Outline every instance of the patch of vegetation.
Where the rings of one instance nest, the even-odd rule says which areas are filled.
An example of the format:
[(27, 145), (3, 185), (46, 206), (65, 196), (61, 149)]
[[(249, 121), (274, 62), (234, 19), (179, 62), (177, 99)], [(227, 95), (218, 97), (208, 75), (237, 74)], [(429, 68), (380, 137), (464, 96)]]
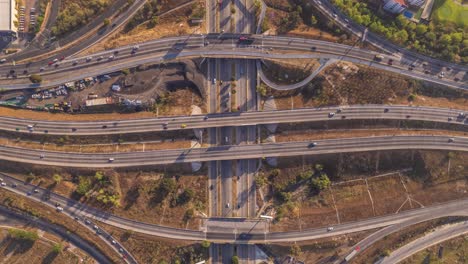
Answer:
[(51, 29), (52, 34), (55, 36), (62, 36), (86, 24), (99, 13), (102, 13), (109, 3), (109, 0), (77, 0), (66, 4), (65, 8), (59, 12), (55, 25)]
[(190, 16), (190, 19), (203, 19), (205, 16), (206, 11), (205, 7), (201, 5), (201, 2), (197, 1), (194, 4), (193, 2), (192, 9), (191, 7), (192, 12)]
[[(428, 25), (420, 24), (416, 24), (408, 20), (401, 14), (395, 17), (387, 17), (379, 16), (375, 6), (371, 9), (367, 3), (350, 0), (333, 0), (333, 3), (356, 22), (367, 27), (371, 30), (395, 43), (412, 49), (418, 52), (424, 53), (439, 58), (459, 62), (468, 63), (468, 40), (463, 36), (467, 34), (467, 25), (458, 25), (448, 20), (439, 20)], [(451, 2), (451, 0), (445, 0), (445, 2)]]
[(26, 241), (32, 241), (32, 242), (36, 241), (39, 237), (37, 233), (37, 232), (23, 230), (17, 229), (9, 229), (8, 232), (9, 236), (10, 236), (13, 238)]
[(115, 180), (113, 175), (107, 174), (102, 173), (104, 172), (97, 171), (93, 178), (89, 177), (81, 176), (78, 177), (78, 185), (75, 191), (76, 194), (80, 197), (84, 196), (89, 202), (96, 201), (102, 205), (107, 206), (120, 206), (120, 195), (116, 189), (113, 184)]
[[(151, 19), (156, 18), (162, 7), (159, 0), (149, 0), (151, 1), (147, 1), (142, 9), (140, 9), (126, 25), (124, 31), (127, 32), (131, 31), (133, 29), (140, 24)], [(152, 26), (154, 27), (157, 23), (156, 23)]]
[(41, 75), (35, 74), (33, 74), (29, 76), (29, 80), (33, 83), (41, 83), (42, 81), (43, 80)]
[(468, 25), (468, 6), (464, 5), (460, 5), (460, 3), (453, 0), (435, 0), (432, 13), (432, 18), (438, 22), (449, 22), (454, 23), (461, 26), (465, 26)]

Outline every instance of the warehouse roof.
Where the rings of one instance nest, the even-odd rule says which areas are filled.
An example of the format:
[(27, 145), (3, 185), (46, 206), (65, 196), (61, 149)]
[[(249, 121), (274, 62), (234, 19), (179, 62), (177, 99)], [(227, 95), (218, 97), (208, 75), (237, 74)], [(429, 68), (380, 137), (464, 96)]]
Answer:
[(16, 27), (15, 27), (13, 22), (15, 19), (15, 0), (0, 0), (0, 31), (15, 31), (16, 33)]

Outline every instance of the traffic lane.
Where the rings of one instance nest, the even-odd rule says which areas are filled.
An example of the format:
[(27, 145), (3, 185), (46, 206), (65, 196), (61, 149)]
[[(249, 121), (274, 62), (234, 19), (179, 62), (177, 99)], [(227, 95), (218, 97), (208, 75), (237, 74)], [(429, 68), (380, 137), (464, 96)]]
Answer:
[[(119, 255), (121, 253), (127, 263), (136, 263), (136, 262), (132, 255), (119, 243), (112, 243), (112, 240), (117, 240), (105, 231), (99, 228), (97, 229), (93, 228), (94, 224), (92, 222), (87, 224), (83, 221), (87, 220), (81, 215), (76, 213), (76, 208), (82, 208), (79, 203), (75, 201), (56, 194), (45, 188), (38, 185), (32, 185), (0, 172), (0, 176), (2, 179), (2, 187), (17, 194), (24, 196), (48, 206), (54, 208), (58, 211), (59, 206), (63, 208), (61, 212), (68, 216), (73, 218), (86, 228), (94, 232)], [(95, 208), (93, 211), (97, 211)]]
[(397, 263), (424, 249), (442, 242), (462, 235), (468, 233), (468, 222), (464, 220), (464, 222), (452, 224), (451, 226), (446, 226), (438, 228), (434, 231), (403, 246), (397, 249), (390, 254), (390, 256), (384, 258), (379, 264), (386, 264)]
[(209, 128), (235, 125), (240, 126), (245, 126), (261, 124), (307, 122), (332, 120), (374, 119), (383, 120), (414, 120), (449, 123), (464, 125), (468, 125), (468, 120), (463, 110), (423, 107), (401, 106), (352, 106), (317, 108), (307, 108), (291, 110), (283, 110), (252, 112), (242, 112), (187, 116), (183, 117), (108, 121), (71, 122), (55, 121), (30, 120), (10, 117), (0, 117), (1, 130), (38, 134), (65, 135), (89, 135), (112, 134), (178, 130), (180, 129)]
[[(384, 226), (392, 225), (413, 219), (413, 221), (423, 221), (423, 219), (431, 219), (441, 217), (445, 215), (467, 215), (468, 199), (463, 199), (456, 201), (452, 201), (432, 206), (417, 209), (413, 209), (396, 214), (389, 215), (381, 217), (375, 217), (370, 219), (338, 225), (336, 225), (333, 231), (329, 232), (324, 228), (318, 228), (296, 232), (285, 232), (271, 233), (268, 235), (272, 241), (277, 239), (290, 236), (295, 239), (307, 240), (309, 236), (322, 233), (323, 236), (334, 236), (339, 230), (346, 230), (350, 232), (355, 229), (361, 229), (366, 230)], [(76, 209), (86, 217), (93, 217), (99, 220), (128, 229), (128, 228), (150, 234), (157, 234), (160, 236), (171, 237), (173, 231), (176, 236), (181, 233), (186, 235), (179, 238), (184, 239), (205, 240), (202, 232), (189, 230), (165, 227), (143, 223), (115, 216), (81, 204)], [(235, 234), (230, 232), (228, 233), (207, 233), (207, 237), (218, 238), (218, 241), (237, 239), (239, 243), (252, 242), (250, 238), (257, 238), (256, 242), (266, 241), (266, 234), (260, 234), (250, 233), (245, 237), (241, 239)], [(80, 204), (77, 202), (53, 193), (52, 193), (50, 198), (53, 202), (55, 197), (60, 197), (66, 201), (69, 200), (74, 204)], [(16, 180), (19, 187), (23, 182), (7, 176), (3, 174), (3, 178), (7, 180)]]
[(326, 53), (312, 53), (288, 54), (266, 53), (258, 49), (241, 47), (239, 48), (232, 48), (228, 50), (216, 49), (207, 50), (203, 47), (201, 50), (191, 49), (186, 51), (182, 51), (166, 53), (153, 53), (145, 57), (136, 57), (122, 60), (112, 66), (102, 65), (98, 65), (98, 69), (91, 70), (85, 67), (78, 71), (74, 70), (74, 75), (58, 76), (51, 76), (44, 82), (40, 84), (30, 84), (26, 78), (16, 79), (11, 79), (9, 84), (1, 83), (5, 89), (22, 89), (57, 86), (66, 82), (71, 81), (80, 80), (98, 74), (104, 74), (119, 71), (123, 68), (127, 68), (146, 63), (157, 63), (184, 57), (188, 58), (198, 56), (202, 53), (204, 57), (219, 56), (228, 56), (233, 57), (238, 56), (246, 58), (290, 59), (297, 58), (303, 59), (314, 58), (322, 58), (343, 60), (378, 68), (411, 77), (455, 88), (462, 88), (466, 89), (468, 86), (454, 80), (443, 78), (417, 71), (409, 71), (405, 68), (398, 66), (379, 63), (363, 54), (362, 56), (350, 56), (338, 53), (324, 54)]
[(217, 178), (218, 180), (218, 172), (217, 161), (211, 161), (210, 160), (208, 169), (209, 173), (208, 175), (209, 179), (209, 200), (210, 202), (209, 209), (210, 207), (209, 216), (217, 216), (219, 215), (218, 210), (219, 205), (218, 202), (219, 196), (218, 187), (219, 189)]
[(164, 150), (141, 152), (97, 153), (79, 153), (47, 151), (6, 146), (0, 146), (0, 159), (18, 162), (25, 162), (35, 164), (76, 167), (118, 167), (139, 166), (160, 164), (210, 161), (215, 160), (252, 159), (257, 158), (310, 155), (319, 154), (384, 150), (398, 150), (421, 149), (468, 151), (468, 138), (443, 136), (381, 136), (377, 137), (366, 137), (338, 139), (319, 140), (315, 142), (294, 142), (236, 146), (223, 146), (206, 148), (188, 149)]

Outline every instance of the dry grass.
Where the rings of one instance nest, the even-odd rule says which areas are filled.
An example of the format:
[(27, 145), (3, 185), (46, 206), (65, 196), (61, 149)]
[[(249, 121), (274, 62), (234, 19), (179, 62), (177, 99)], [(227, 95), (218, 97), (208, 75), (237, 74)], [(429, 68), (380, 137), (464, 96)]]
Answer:
[(193, 6), (190, 5), (173, 12), (159, 18), (160, 23), (153, 28), (148, 28), (147, 21), (128, 32), (124, 33), (122, 32), (114, 34), (94, 45), (85, 51), (80, 53), (81, 56), (100, 51), (143, 42), (166, 37), (179, 36), (193, 34), (201, 34), (206, 32), (206, 25), (204, 21), (200, 26), (192, 26), (188, 23), (189, 19), (189, 12)]
[(121, 263), (120, 257), (106, 244), (99, 239), (96, 239), (96, 234), (83, 227), (71, 218), (65, 217), (51, 208), (8, 191), (4, 190), (0, 190), (0, 201), (2, 201), (3, 205), (19, 210), (28, 212), (65, 228), (71, 232), (79, 234), (82, 239), (93, 245), (105, 255), (109, 257), (114, 263)]
[[(8, 236), (8, 230), (2, 228), (0, 231), (0, 254), (3, 263), (23, 263), (27, 259), (29, 263), (33, 264), (46, 263), (94, 263), (94, 260), (90, 257), (86, 255), (77, 248), (74, 247), (70, 248), (70, 244), (58, 237), (49, 233), (40, 232), (40, 238), (34, 242), (25, 242)], [(69, 248), (59, 253), (53, 253), (53, 245), (58, 243), (62, 244), (64, 248)], [(17, 228), (38, 233), (38, 230), (26, 225)]]

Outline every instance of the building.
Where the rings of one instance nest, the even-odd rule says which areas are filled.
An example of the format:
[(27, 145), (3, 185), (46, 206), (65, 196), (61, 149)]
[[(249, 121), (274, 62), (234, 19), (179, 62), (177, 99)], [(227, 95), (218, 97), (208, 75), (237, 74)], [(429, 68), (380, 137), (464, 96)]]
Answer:
[(0, 0), (0, 36), (11, 36), (16, 37), (17, 31), (17, 26), (15, 26), (16, 17), (17, 13), (16, 8), (16, 1), (14, 0)]
[[(407, 7), (407, 6), (404, 0), (384, 0), (384, 2), (383, 9), (388, 12), (395, 14), (399, 14), (403, 12)], [(414, 0), (416, 1), (418, 0)]]
[(407, 0), (407, 3), (411, 6), (418, 7), (422, 7), (424, 5), (425, 1), (426, 0)]
[(89, 99), (85, 101), (85, 103), (86, 107), (99, 106), (113, 104), (113, 101), (111, 97), (105, 97), (103, 98)]

